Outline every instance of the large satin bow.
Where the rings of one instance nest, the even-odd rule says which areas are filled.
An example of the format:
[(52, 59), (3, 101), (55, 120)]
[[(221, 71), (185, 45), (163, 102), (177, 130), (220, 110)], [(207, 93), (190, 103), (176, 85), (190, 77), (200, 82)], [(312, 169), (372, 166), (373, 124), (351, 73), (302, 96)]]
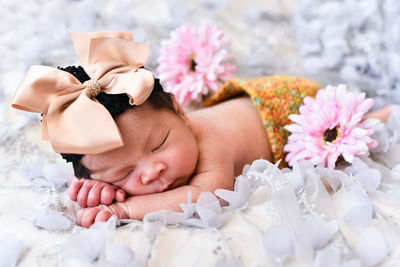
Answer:
[(51, 141), (54, 151), (61, 153), (96, 154), (111, 150), (124, 145), (118, 128), (108, 110), (95, 99), (95, 95), (101, 90), (109, 94), (116, 94), (125, 93), (129, 96), (131, 105), (139, 105), (146, 101), (151, 93), (154, 86), (154, 77), (150, 72), (140, 67), (146, 63), (149, 53), (149, 46), (132, 42), (132, 34), (127, 32), (97, 32), (95, 33), (75, 33), (71, 35), (76, 52), (82, 66), (92, 80), (83, 84), (70, 73), (47, 66), (32, 66), (16, 90), (12, 105), (15, 108), (27, 111), (42, 113), (42, 139)]

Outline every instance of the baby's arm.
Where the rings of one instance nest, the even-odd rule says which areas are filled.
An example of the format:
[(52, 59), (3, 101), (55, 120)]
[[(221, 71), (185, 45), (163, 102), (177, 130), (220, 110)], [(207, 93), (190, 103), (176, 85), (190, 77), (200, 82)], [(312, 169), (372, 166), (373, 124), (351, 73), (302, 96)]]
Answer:
[(380, 120), (385, 123), (386, 123), (391, 113), (392, 106), (390, 105), (389, 105), (385, 107), (384, 108), (373, 111), (366, 114), (364, 118), (366, 119), (371, 118), (379, 119)]
[(214, 165), (210, 166), (209, 171), (202, 172), (193, 177), (188, 185), (182, 186), (171, 190), (153, 194), (136, 196), (129, 197), (125, 202), (117, 202), (108, 206), (102, 205), (92, 208), (81, 209), (77, 214), (77, 224), (83, 226), (88, 227), (95, 222), (108, 220), (113, 215), (117, 215), (118, 218), (126, 218), (142, 220), (145, 215), (150, 212), (162, 209), (166, 209), (176, 211), (181, 211), (178, 204), (186, 202), (188, 192), (192, 190), (192, 200), (195, 202), (200, 194), (205, 191), (213, 192), (217, 189), (227, 189), (232, 190), (234, 182), (233, 164), (227, 159), (223, 162), (214, 162)]
[(72, 200), (77, 202), (82, 208), (89, 207), (94, 207), (100, 205), (98, 204), (110, 205), (114, 200), (119, 201), (125, 201), (125, 192), (117, 187), (101, 181), (89, 179), (79, 179), (72, 177), (70, 186), (69, 187), (69, 195)]

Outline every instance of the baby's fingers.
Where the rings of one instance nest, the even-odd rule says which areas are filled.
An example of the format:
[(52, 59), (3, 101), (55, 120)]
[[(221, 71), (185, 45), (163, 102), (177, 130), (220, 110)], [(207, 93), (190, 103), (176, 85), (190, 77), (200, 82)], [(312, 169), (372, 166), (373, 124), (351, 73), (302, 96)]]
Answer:
[(108, 184), (104, 183), (96, 183), (92, 188), (89, 193), (87, 201), (87, 206), (92, 207), (96, 206), (100, 204), (106, 205), (110, 205), (115, 200), (121, 202), (121, 201), (125, 201), (125, 192), (122, 190)]
[(77, 217), (77, 224), (83, 227), (89, 228), (90, 226), (96, 222), (101, 222), (106, 221), (113, 215), (111, 211), (107, 210), (103, 210), (103, 209), (99, 207), (94, 207), (96, 208), (86, 208), (79, 211), (78, 210)]
[(87, 228), (91, 226), (95, 221), (95, 219), (100, 210), (99, 208), (86, 208), (79, 211), (78, 210), (77, 217), (77, 224), (79, 225)]
[(82, 186), (79, 191), (77, 195), (77, 199), (76, 201), (80, 206), (84, 208), (88, 206), (88, 198), (90, 190), (92, 189), (94, 184), (90, 181), (84, 181)]
[(116, 198), (116, 193), (117, 189), (115, 187), (108, 185), (104, 187), (101, 192), (100, 203), (104, 205), (110, 205)]
[(113, 215), (112, 212), (111, 212), (107, 210), (101, 210), (97, 215), (95, 219), (95, 222), (101, 222), (108, 221), (109, 218)]
[(83, 184), (83, 181), (77, 180), (72, 182), (71, 183), (71, 184), (68, 191), (70, 199), (74, 201), (77, 201), (77, 197), (78, 193), (80, 190)]
[(101, 200), (101, 195), (104, 188), (108, 186), (106, 183), (102, 183), (98, 182), (93, 185), (88, 194), (87, 201), (87, 206), (90, 207), (94, 207), (99, 205)]
[(125, 201), (126, 197), (126, 195), (124, 191), (120, 189), (117, 189), (116, 194), (116, 201), (121, 202)]

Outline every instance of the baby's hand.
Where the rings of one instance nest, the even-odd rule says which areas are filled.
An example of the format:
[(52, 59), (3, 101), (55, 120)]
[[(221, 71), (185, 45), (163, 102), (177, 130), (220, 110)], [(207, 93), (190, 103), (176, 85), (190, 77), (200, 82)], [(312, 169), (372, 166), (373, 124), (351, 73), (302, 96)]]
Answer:
[(115, 200), (120, 202), (125, 201), (125, 193), (122, 189), (118, 189), (117, 187), (101, 181), (88, 179), (78, 179), (74, 177), (71, 180), (71, 184), (69, 187), (69, 195), (72, 200), (77, 202), (80, 206), (84, 208), (89, 207), (94, 207), (100, 204), (109, 205)]
[(103, 222), (108, 220), (112, 215), (116, 215), (119, 219), (128, 218), (128, 216), (121, 207), (117, 204), (114, 204), (109, 206), (101, 205), (100, 205), (96, 207), (91, 207), (82, 209), (77, 212), (77, 224), (84, 227), (88, 228), (89, 227), (96, 222)]

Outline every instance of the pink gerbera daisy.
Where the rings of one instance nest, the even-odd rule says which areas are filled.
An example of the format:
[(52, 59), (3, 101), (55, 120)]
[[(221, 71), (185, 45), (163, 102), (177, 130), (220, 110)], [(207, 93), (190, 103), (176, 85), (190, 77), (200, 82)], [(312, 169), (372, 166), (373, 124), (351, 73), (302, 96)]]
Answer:
[(169, 39), (163, 41), (159, 54), (158, 63), (159, 78), (165, 84), (165, 90), (174, 94), (179, 103), (189, 104), (191, 100), (200, 101), (202, 95), (206, 95), (211, 91), (216, 91), (227, 79), (231, 78), (232, 73), (236, 71), (236, 65), (225, 63), (228, 60), (233, 58), (227, 52), (228, 42), (221, 31), (218, 27), (203, 23), (198, 30), (187, 24), (179, 28), (172, 32)]
[(295, 123), (284, 127), (291, 132), (287, 144), (284, 148), (284, 151), (289, 152), (285, 160), (292, 166), (293, 162), (304, 159), (309, 160), (315, 165), (333, 169), (339, 156), (342, 156), (345, 161), (352, 163), (354, 156), (367, 156), (369, 148), (377, 147), (377, 142), (369, 136), (374, 132), (370, 127), (374, 124), (374, 120), (363, 120), (365, 113), (370, 109), (373, 104), (373, 99), (365, 99), (365, 93), (356, 94), (347, 92), (345, 85), (340, 85), (336, 87), (329, 86), (324, 89), (319, 90), (315, 99), (311, 97), (304, 98), (304, 105), (300, 107), (300, 114), (293, 114), (288, 117)]

